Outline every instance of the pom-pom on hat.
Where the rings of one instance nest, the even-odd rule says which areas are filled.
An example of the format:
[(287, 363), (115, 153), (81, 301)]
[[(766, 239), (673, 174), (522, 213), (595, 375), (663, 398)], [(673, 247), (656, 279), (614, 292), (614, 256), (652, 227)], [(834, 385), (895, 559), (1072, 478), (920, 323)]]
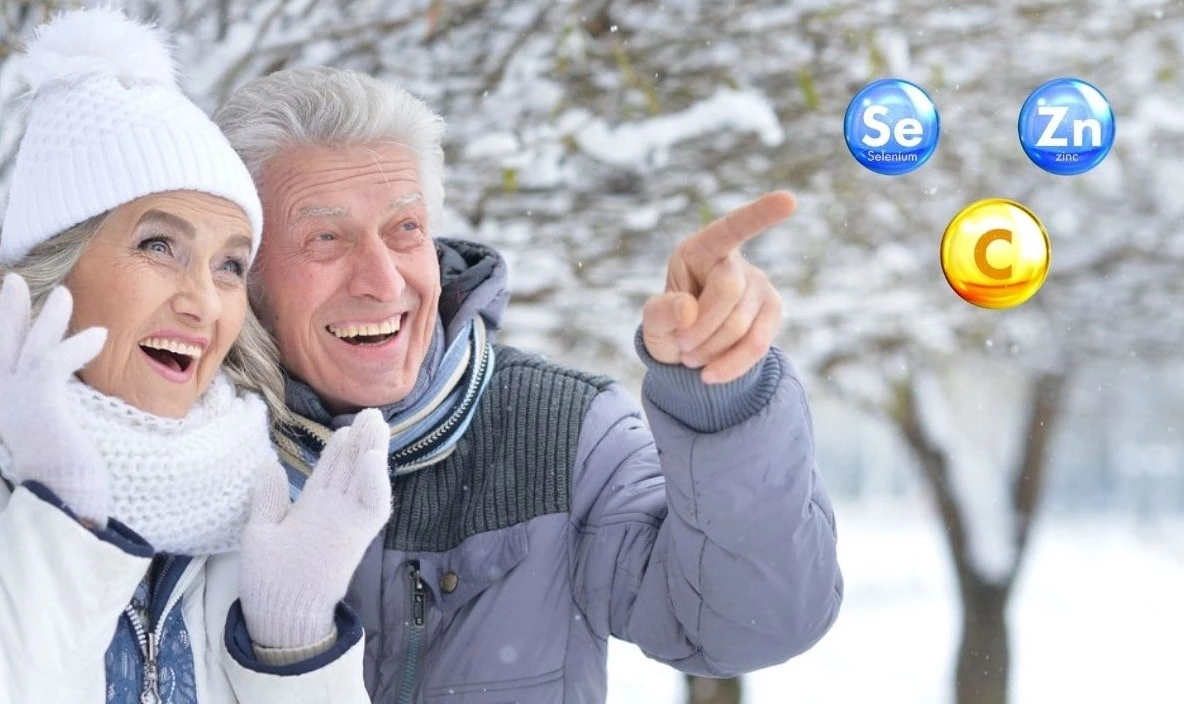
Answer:
[(67, 12), (38, 28), (18, 68), (30, 85), (27, 128), (18, 148), (0, 235), (0, 264), (15, 265), (36, 246), (90, 218), (146, 195), (175, 190), (193, 190), (224, 198), (242, 207), (252, 228), (252, 258), (259, 247), (262, 229), (262, 206), (248, 170), (215, 124), (180, 91), (167, 37), (160, 29), (133, 21), (115, 9), (101, 8)]

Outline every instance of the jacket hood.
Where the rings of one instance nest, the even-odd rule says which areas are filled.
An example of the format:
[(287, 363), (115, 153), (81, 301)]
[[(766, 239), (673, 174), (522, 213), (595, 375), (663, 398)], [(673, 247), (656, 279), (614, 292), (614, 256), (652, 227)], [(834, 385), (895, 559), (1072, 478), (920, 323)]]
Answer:
[(499, 328), (508, 303), (509, 293), (507, 285), (508, 271), (504, 258), (493, 248), (467, 240), (435, 238), (439, 261), (442, 286), (439, 305), (440, 318), (445, 328), (445, 339), (451, 341), (462, 326), (479, 314), (484, 318), (491, 337)]

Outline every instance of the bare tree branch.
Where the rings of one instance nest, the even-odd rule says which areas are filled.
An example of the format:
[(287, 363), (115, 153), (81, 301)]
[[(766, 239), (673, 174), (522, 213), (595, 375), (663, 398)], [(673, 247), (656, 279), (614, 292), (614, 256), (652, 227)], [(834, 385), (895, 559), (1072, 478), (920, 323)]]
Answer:
[(897, 385), (896, 406), (893, 416), (904, 438), (918, 459), (929, 486), (933, 494), (960, 582), (973, 578), (974, 570), (969, 557), (968, 537), (961, 506), (950, 485), (949, 468), (949, 458), (944, 448), (936, 444), (926, 429), (921, 414), (914, 380)]
[[(1048, 447), (1052, 437), (1056, 421), (1064, 411), (1064, 391), (1070, 376), (1068, 372), (1062, 371), (1042, 374), (1034, 384), (1022, 455), (1012, 488), (1011, 498), (1016, 516), (1015, 551), (1018, 563), (1026, 551), (1034, 516), (1037, 511), (1045, 482), (1044, 478), (1048, 464)], [(1014, 581), (1017, 572), (1013, 570), (1008, 586)]]

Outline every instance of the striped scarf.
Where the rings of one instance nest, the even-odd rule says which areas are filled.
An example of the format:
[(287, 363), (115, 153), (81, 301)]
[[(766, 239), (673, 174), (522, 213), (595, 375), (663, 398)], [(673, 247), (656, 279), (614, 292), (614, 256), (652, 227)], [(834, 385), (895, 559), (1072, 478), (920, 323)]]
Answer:
[[(488, 339), (484, 321), (479, 314), (465, 324), (442, 355), (431, 384), (414, 404), (387, 417), (390, 424), (389, 465), (393, 477), (411, 473), (440, 462), (451, 454), (473, 418), (475, 408), (491, 377), (494, 364), (493, 346)], [(281, 460), (288, 472), (290, 488), (293, 500), (298, 496), (333, 431), (329, 426), (293, 411), (296, 418), (295, 425), (274, 429), (272, 435)]]

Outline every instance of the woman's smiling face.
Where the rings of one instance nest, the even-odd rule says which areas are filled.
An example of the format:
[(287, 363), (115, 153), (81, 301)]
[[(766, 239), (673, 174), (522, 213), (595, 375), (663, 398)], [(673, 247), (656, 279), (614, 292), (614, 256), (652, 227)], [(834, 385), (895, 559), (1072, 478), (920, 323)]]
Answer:
[(210, 384), (242, 328), (248, 307), (245, 276), (250, 263), (251, 229), (243, 210), (229, 201), (200, 192), (176, 191), (146, 196), (116, 208), (103, 222), (66, 281), (75, 301), (71, 330), (101, 325), (109, 332), (102, 352), (79, 373), (83, 381), (100, 392), (121, 399), (146, 412), (165, 417), (182, 418)]

